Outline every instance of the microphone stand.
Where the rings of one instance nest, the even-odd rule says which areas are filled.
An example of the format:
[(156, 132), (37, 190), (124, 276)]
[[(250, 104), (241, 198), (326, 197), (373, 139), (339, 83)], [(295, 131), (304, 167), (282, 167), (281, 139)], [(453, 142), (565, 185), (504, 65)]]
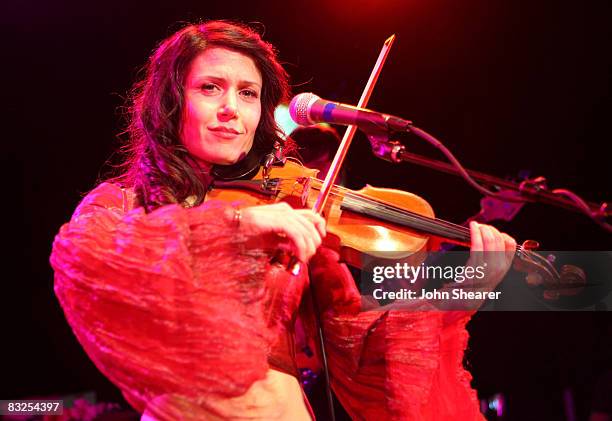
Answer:
[[(471, 185), (485, 195), (492, 196), (504, 201), (523, 202), (540, 202), (585, 214), (608, 232), (612, 232), (612, 226), (605, 222), (612, 214), (607, 202), (599, 204), (585, 201), (573, 192), (563, 189), (548, 190), (546, 178), (540, 176), (517, 183), (477, 171), (465, 169), (445, 146), (441, 142), (422, 130), (412, 125), (406, 130), (426, 140), (445, 154), (452, 164), (407, 152), (405, 146), (397, 141), (389, 140), (389, 134), (384, 131), (366, 134), (371, 144), (373, 153), (378, 157), (393, 163), (408, 162), (438, 171), (462, 177)], [(517, 192), (518, 195), (505, 195), (491, 191), (477, 184), (474, 180), (498, 190), (507, 190)]]

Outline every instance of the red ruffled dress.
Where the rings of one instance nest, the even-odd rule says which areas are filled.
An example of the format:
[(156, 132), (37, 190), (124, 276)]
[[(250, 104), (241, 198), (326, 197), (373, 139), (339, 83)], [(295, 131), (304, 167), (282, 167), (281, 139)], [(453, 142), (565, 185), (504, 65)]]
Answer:
[(361, 298), (346, 267), (338, 263), (336, 254), (323, 248), (311, 261), (311, 280), (304, 271), (298, 278), (271, 264), (260, 239), (246, 237), (233, 222), (233, 206), (212, 200), (192, 209), (170, 204), (148, 214), (135, 206), (132, 192), (106, 182), (88, 194), (55, 239), (50, 261), (55, 271), (55, 291), (70, 326), (92, 361), (123, 393), (136, 410), (143, 412), (158, 398), (169, 394), (182, 397), (169, 412), (187, 419), (197, 419), (198, 408), (214, 413), (217, 400), (242, 396), (256, 381), (263, 379), (270, 368), (297, 376), (293, 341), (295, 318), (302, 317), (305, 326), (313, 326), (313, 314), (309, 299), (309, 281), (315, 284), (325, 333), (332, 386), (343, 406), (354, 419), (441, 420), (482, 420), (475, 391), (470, 388), (471, 375), (461, 365), (468, 338), (465, 326), (472, 313), (419, 311), (361, 311)]

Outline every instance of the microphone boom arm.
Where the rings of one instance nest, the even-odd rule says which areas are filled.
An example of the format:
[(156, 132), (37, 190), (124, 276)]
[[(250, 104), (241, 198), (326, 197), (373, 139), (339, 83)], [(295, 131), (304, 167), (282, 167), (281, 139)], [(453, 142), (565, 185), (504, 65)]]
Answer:
[[(411, 125), (404, 130), (413, 133), (442, 151), (453, 165), (407, 152), (405, 146), (397, 141), (389, 140), (389, 135), (387, 131), (366, 132), (375, 156), (393, 163), (408, 162), (427, 167), (438, 171), (460, 176), (466, 180), (469, 184), (484, 195), (508, 202), (541, 202), (585, 214), (607, 232), (612, 232), (612, 226), (605, 221), (612, 215), (607, 202), (603, 202), (599, 205), (592, 202), (587, 202), (571, 191), (564, 189), (557, 189), (550, 191), (546, 186), (543, 176), (533, 180), (526, 180), (520, 183), (512, 182), (480, 172), (465, 169), (449, 150), (438, 140), (424, 131)], [(478, 184), (475, 180), (489, 186), (519, 192), (519, 196), (496, 193)]]

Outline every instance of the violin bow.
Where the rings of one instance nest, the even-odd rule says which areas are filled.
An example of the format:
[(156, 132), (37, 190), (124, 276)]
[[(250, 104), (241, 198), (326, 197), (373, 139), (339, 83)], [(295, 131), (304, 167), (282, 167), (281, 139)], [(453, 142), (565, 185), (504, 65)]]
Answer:
[[(334, 185), (355, 133), (357, 129), (354, 125), (347, 126), (347, 128), (320, 190), (313, 208), (314, 211), (320, 214), (324, 208), (330, 193)], [(358, 104), (359, 107), (365, 107), (367, 104), (389, 52), (395, 38), (395, 33), (386, 39), (364, 90)], [(326, 383), (326, 392), (331, 419), (335, 421), (335, 415), (330, 387), (329, 370), (328, 372), (325, 344), (325, 337), (319, 320), (319, 337)], [(311, 292), (313, 295), (313, 301), (316, 310), (315, 314), (319, 313), (317, 307), (313, 286), (311, 286)]]
[[(320, 190), (313, 208), (314, 211), (320, 214), (324, 208), (333, 186), (339, 173), (357, 128), (355, 125), (349, 125), (346, 130), (339, 147), (336, 153)], [(395, 33), (385, 40), (385, 41), (357, 106), (361, 108), (365, 108), (380, 74), (391, 47), (395, 39)]]

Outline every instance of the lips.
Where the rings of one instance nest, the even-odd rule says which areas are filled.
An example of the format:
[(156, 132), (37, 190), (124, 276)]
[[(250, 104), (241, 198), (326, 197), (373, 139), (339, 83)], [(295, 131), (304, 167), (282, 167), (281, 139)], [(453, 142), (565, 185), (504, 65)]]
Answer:
[(220, 126), (214, 126), (212, 127), (208, 127), (208, 130), (217, 133), (224, 133), (228, 134), (237, 135), (243, 134), (243, 132), (230, 127)]

